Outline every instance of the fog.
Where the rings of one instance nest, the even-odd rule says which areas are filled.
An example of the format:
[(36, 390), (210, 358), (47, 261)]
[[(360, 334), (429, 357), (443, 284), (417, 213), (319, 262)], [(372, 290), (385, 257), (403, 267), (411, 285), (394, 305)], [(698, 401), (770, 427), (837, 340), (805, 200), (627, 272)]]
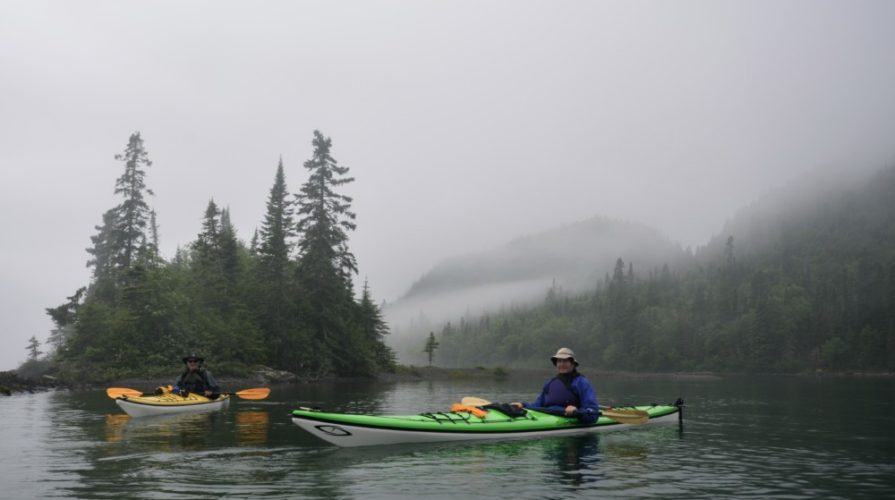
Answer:
[(140, 131), (153, 164), (145, 180), (156, 196), (148, 201), (157, 212), (163, 257), (194, 240), (208, 199), (229, 208), (239, 236), (247, 242), (262, 219), (278, 160), (283, 157), (289, 189), (296, 193), (307, 175), (300, 165), (310, 157), (312, 132), (317, 128), (333, 140), (333, 154), (357, 180), (344, 191), (353, 197), (358, 226), (349, 244), (376, 300), (394, 301), (444, 259), (489, 251), (515, 239), (597, 216), (646, 224), (683, 248), (704, 245), (740, 207), (817, 168), (847, 169), (880, 167), (893, 163), (895, 118), (895, 3), (880, 1), (699, 2), (495, 1), (198, 2), (14, 1), (0, 2), (0, 268), (0, 369), (11, 369), (26, 358), (27, 338), (45, 339), (52, 325), (44, 312), (90, 281), (87, 248), (104, 211), (118, 203), (112, 188), (123, 167), (113, 156), (123, 151), (131, 132)]

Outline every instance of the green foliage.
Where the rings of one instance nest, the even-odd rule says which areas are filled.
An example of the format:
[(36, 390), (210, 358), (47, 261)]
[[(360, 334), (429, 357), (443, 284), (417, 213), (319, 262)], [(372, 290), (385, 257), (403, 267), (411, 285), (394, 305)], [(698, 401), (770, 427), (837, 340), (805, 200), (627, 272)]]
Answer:
[[(51, 359), (61, 377), (87, 383), (130, 377), (174, 376), (182, 367), (179, 359), (187, 352), (201, 352), (210, 368), (218, 375), (246, 376), (259, 364), (313, 378), (335, 373), (352, 376), (395, 370), (394, 355), (383, 340), (388, 330), (366, 284), (360, 301), (354, 299), (350, 277), (357, 270), (353, 255), (348, 251), (346, 231), (354, 229), (349, 197), (338, 195), (333, 188), (353, 180), (339, 177), (348, 171), (329, 156), (331, 141), (315, 131), (314, 158), (304, 165), (312, 172), (299, 197), (301, 222), (294, 223), (281, 160), (268, 199), (268, 209), (251, 249), (238, 239), (227, 208), (220, 208), (212, 199), (208, 204), (196, 240), (178, 251), (171, 263), (157, 256), (158, 236), (154, 213), (145, 202), (145, 168), (151, 165), (138, 132), (132, 136), (125, 153), (116, 157), (125, 162), (125, 172), (116, 183), (116, 191), (125, 201), (106, 212), (93, 240), (89, 265), (94, 267), (94, 280), (57, 307), (46, 309), (56, 325), (48, 342), (53, 348)], [(299, 236), (297, 258), (289, 254)]]

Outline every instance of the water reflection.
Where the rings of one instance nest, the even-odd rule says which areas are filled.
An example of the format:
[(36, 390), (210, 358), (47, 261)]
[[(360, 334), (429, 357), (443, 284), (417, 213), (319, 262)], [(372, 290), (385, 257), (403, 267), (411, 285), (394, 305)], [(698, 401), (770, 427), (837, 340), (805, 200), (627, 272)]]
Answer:
[(187, 450), (204, 448), (211, 444), (211, 429), (217, 419), (223, 418), (220, 414), (205, 412), (204, 413), (182, 414), (137, 418), (132, 418), (127, 415), (117, 414), (107, 415), (105, 423), (105, 440), (109, 443), (117, 443), (122, 441), (133, 442), (139, 442), (148, 445), (153, 451), (174, 451), (182, 449)]
[(268, 411), (240, 411), (236, 413), (235, 424), (239, 444), (245, 446), (258, 446), (265, 445), (268, 440), (268, 432), (270, 424)]
[(555, 448), (548, 451), (547, 457), (557, 464), (560, 483), (568, 487), (577, 488), (588, 483), (592, 483), (600, 479), (599, 466), (600, 459), (599, 450), (599, 436), (594, 434), (558, 439)]
[(105, 429), (105, 441), (111, 443), (116, 443), (121, 441), (123, 436), (124, 428), (131, 417), (126, 414), (110, 414), (106, 416)]

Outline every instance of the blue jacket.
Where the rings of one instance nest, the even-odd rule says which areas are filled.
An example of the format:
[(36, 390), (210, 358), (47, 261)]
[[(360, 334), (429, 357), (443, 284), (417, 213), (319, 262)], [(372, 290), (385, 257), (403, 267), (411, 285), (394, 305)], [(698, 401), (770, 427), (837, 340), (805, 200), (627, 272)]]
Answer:
[[(569, 387), (579, 403), (574, 405), (578, 408), (580, 420), (589, 423), (595, 422), (599, 415), (599, 407), (596, 394), (591, 384), (583, 375), (578, 374), (572, 380)], [(555, 377), (545, 383), (540, 394), (534, 403), (523, 402), (523, 406), (530, 408), (544, 408), (548, 410), (552, 413), (562, 414), (566, 408), (561, 406), (546, 406), (547, 396), (551, 383), (559, 377)]]

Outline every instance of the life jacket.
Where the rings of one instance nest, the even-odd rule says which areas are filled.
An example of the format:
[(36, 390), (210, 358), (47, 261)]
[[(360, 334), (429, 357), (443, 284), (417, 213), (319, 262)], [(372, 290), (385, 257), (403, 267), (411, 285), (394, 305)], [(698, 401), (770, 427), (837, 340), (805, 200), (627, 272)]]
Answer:
[(577, 371), (567, 375), (559, 375), (554, 378), (546, 385), (544, 406), (560, 406), (565, 407), (571, 405), (578, 407), (580, 406), (580, 398), (576, 392), (572, 389), (572, 381), (580, 375)]
[(451, 408), (451, 412), (457, 413), (462, 412), (470, 413), (477, 417), (483, 418), (487, 415), (487, 411), (481, 409), (477, 407), (468, 405), (464, 405), (460, 403), (454, 403)]
[(186, 370), (181, 376), (178, 384), (181, 389), (194, 393), (203, 393), (209, 385), (206, 374), (204, 369), (201, 368), (196, 371)]

